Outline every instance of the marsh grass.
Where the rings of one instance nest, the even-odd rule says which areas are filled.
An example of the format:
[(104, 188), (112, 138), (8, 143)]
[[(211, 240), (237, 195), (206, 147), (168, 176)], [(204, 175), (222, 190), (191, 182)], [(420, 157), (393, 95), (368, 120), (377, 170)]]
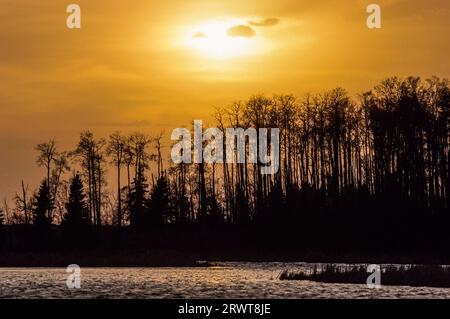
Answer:
[[(450, 288), (450, 267), (434, 265), (410, 265), (406, 266), (381, 266), (381, 285), (400, 286), (425, 287), (429, 287)], [(280, 273), (279, 280), (305, 280), (326, 283), (357, 284), (365, 284), (370, 273), (367, 272), (367, 266), (363, 265), (326, 265), (318, 266), (316, 265), (308, 271), (297, 271), (285, 270)]]

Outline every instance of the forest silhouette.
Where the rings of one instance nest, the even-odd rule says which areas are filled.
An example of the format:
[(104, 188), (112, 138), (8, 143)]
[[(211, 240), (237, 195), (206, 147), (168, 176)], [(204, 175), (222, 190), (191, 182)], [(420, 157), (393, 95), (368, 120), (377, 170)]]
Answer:
[[(163, 134), (151, 137), (141, 133), (126, 135), (116, 132), (106, 139), (96, 138), (91, 131), (82, 132), (75, 149), (60, 152), (54, 140), (36, 146), (38, 155), (37, 164), (45, 169), (45, 176), (38, 190), (32, 193), (24, 183), (14, 199), (14, 208), (5, 200), (0, 214), (2, 250), (62, 249), (66, 247), (116, 247), (234, 251), (241, 259), (248, 249), (258, 250), (260, 258), (276, 249), (285, 258), (311, 251), (361, 254), (427, 255), (448, 259), (450, 208), (450, 86), (447, 80), (434, 77), (424, 80), (417, 77), (400, 78), (392, 77), (383, 81), (371, 90), (352, 98), (341, 88), (299, 98), (292, 95), (256, 96), (213, 110), (217, 128), (280, 128), (280, 168), (277, 174), (263, 176), (260, 172), (261, 163), (222, 164), (218, 163), (174, 164), (166, 160), (170, 154), (163, 154)], [(107, 181), (107, 170), (115, 170), (116, 181)]]

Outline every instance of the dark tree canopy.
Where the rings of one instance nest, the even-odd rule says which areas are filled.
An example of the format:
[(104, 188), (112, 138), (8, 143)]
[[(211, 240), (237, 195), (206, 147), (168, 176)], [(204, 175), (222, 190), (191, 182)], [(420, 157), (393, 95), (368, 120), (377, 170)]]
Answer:
[[(413, 215), (419, 218), (430, 219), (434, 216), (448, 216), (450, 209), (450, 88), (447, 80), (434, 77), (424, 80), (417, 77), (400, 78), (392, 77), (383, 81), (371, 90), (353, 98), (343, 89), (339, 88), (298, 98), (293, 95), (256, 95), (217, 109), (214, 115), (216, 123), (211, 125), (226, 133), (227, 128), (238, 129), (279, 128), (279, 170), (273, 174), (262, 174), (261, 169), (266, 163), (248, 161), (249, 146), (245, 150), (248, 160), (240, 163), (169, 163), (169, 167), (164, 171), (161, 135), (153, 138), (141, 133), (126, 135), (114, 132), (108, 140), (94, 138), (93, 132), (83, 132), (75, 150), (70, 153), (72, 162), (82, 171), (71, 180), (69, 196), (58, 194), (56, 186), (66, 169), (58, 169), (57, 179), (50, 177), (57, 166), (56, 158), (67, 152), (56, 152), (55, 142), (39, 144), (40, 155), (38, 164), (47, 168), (47, 176), (33, 200), (32, 210), (35, 225), (48, 225), (61, 219), (53, 217), (54, 206), (66, 208), (61, 222), (65, 227), (75, 229), (91, 223), (100, 226), (110, 224), (116, 227), (149, 228), (166, 224), (236, 225), (240, 226), (259, 225), (281, 227), (302, 225), (305, 219), (316, 218), (322, 222), (346, 218), (364, 225), (374, 216), (395, 224), (395, 219), (404, 220)], [(22, 209), (8, 210), (8, 223), (27, 223), (28, 218), (16, 218), (15, 214), (28, 210), (26, 190), (22, 182)], [(116, 175), (113, 189), (106, 181), (107, 163), (111, 163)], [(256, 145), (265, 144), (258, 135)], [(204, 146), (213, 140), (204, 140)], [(273, 141), (267, 141), (269, 149)]]

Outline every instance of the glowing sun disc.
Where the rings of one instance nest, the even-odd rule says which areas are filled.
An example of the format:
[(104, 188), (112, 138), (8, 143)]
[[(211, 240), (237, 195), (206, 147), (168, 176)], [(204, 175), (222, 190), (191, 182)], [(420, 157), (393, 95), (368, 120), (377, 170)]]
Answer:
[(187, 42), (187, 46), (199, 52), (204, 56), (210, 58), (222, 59), (242, 56), (251, 54), (254, 50), (255, 42), (254, 38), (244, 37), (234, 37), (227, 34), (227, 30), (234, 24), (230, 22), (211, 22), (198, 26), (194, 27), (190, 30)]

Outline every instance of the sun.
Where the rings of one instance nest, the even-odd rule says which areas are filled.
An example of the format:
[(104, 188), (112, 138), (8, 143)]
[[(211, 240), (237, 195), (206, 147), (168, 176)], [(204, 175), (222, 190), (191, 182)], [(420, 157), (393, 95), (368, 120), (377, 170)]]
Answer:
[(189, 28), (186, 41), (187, 47), (196, 51), (206, 58), (215, 59), (226, 59), (245, 56), (254, 53), (256, 49), (257, 40), (253, 37), (237, 36), (230, 36), (227, 31), (239, 22), (230, 20), (228, 21), (215, 21), (209, 22)]

